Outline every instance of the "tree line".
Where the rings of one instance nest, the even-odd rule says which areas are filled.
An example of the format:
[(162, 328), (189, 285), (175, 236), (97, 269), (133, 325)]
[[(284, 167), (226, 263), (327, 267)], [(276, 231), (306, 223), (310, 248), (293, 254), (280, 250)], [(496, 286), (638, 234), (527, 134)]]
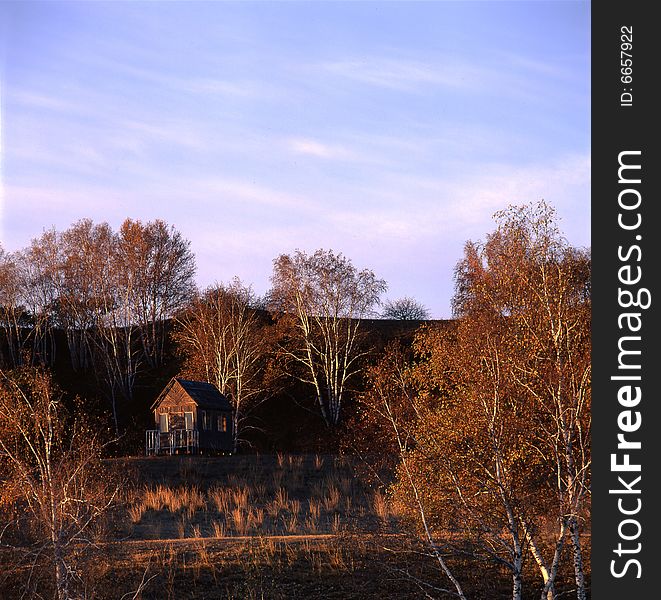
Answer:
[[(196, 265), (189, 241), (161, 220), (144, 223), (127, 219), (116, 232), (106, 223), (96, 224), (85, 218), (64, 231), (48, 230), (19, 252), (7, 253), (0, 248), (0, 368), (11, 369), (26, 365), (52, 367), (63, 350), (73, 373), (92, 374), (107, 401), (115, 434), (120, 435), (133, 402), (136, 385), (146, 373), (160, 374), (176, 363), (179, 375), (213, 382), (234, 406), (235, 447), (240, 443), (249, 411), (280, 391), (287, 381), (297, 381), (308, 387), (315, 409), (329, 428), (340, 424), (342, 403), (358, 378), (369, 349), (360, 322), (367, 317), (406, 319), (426, 317), (426, 308), (408, 297), (387, 304), (383, 316), (375, 312), (388, 285), (368, 269), (357, 269), (349, 258), (329, 250), (283, 254), (274, 259), (270, 290), (264, 298), (257, 297), (252, 288), (237, 277), (199, 291), (195, 284)], [(56, 332), (65, 339), (66, 349), (58, 348)]]

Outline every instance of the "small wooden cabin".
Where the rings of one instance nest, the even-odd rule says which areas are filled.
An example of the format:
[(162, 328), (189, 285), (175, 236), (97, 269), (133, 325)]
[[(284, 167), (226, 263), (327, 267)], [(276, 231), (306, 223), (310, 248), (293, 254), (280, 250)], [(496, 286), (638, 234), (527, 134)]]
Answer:
[(156, 429), (146, 431), (146, 455), (185, 453), (189, 454), (204, 453), (231, 453), (233, 448), (232, 422), (232, 408), (227, 398), (212, 384), (200, 381), (193, 381), (175, 377), (166, 386), (151, 406)]

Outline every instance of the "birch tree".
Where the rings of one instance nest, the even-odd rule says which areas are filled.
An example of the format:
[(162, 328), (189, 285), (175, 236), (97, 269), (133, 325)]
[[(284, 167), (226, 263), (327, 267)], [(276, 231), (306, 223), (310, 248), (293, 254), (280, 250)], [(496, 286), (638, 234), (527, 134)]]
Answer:
[(27, 587), (37, 570), (47, 569), (51, 575), (56, 598), (63, 600), (79, 597), (84, 587), (77, 560), (82, 550), (93, 542), (92, 530), (116, 499), (118, 489), (100, 461), (101, 445), (93, 430), (67, 417), (60, 395), (46, 371), (24, 371), (9, 373), (0, 372), (0, 471), (3, 481), (1, 505), (16, 505), (19, 520), (8, 524), (0, 533), (0, 542), (14, 551), (28, 577)]
[(589, 497), (590, 471), (590, 402), (591, 398), (590, 339), (590, 258), (587, 252), (570, 247), (560, 234), (554, 210), (545, 203), (534, 205), (510, 208), (497, 214), (498, 227), (483, 244), (467, 244), (464, 260), (458, 265), (455, 310), (461, 320), (475, 320), (489, 314), (506, 324), (506, 335), (498, 348), (508, 358), (506, 374), (515, 385), (517, 396), (530, 405), (534, 415), (527, 442), (544, 458), (544, 470), (549, 487), (546, 496), (552, 498), (557, 528), (556, 540), (549, 559), (544, 560), (540, 546), (533, 537), (534, 526), (524, 518), (520, 521), (544, 580), (543, 597), (554, 598), (554, 581), (567, 534), (571, 543), (578, 599), (583, 600), (587, 597), (584, 559), (580, 534)]
[(8, 351), (12, 366), (17, 366), (26, 361), (30, 364), (51, 364), (55, 359), (56, 346), (55, 345), (54, 330), (57, 326), (66, 329), (67, 322), (62, 319), (61, 301), (63, 288), (62, 249), (60, 235), (54, 230), (47, 230), (40, 237), (33, 239), (27, 248), (0, 259), (0, 292), (3, 309), (3, 326), (8, 344)]
[(280, 345), (281, 354), (293, 367), (290, 373), (313, 388), (316, 403), (327, 426), (337, 426), (340, 421), (342, 404), (351, 379), (359, 370), (359, 362), (364, 353), (360, 345), (361, 319), (371, 315), (388, 285), (368, 269), (359, 270), (343, 255), (320, 249), (310, 255), (298, 250), (292, 255), (283, 254), (274, 260), (270, 306), (271, 312), (286, 333), (286, 342)]
[(163, 364), (167, 321), (171, 318), (192, 299), (195, 291), (195, 258), (190, 249), (190, 242), (172, 227), (168, 227), (162, 220), (155, 220), (145, 224), (128, 219), (122, 225), (119, 232), (119, 243), (124, 269), (132, 274), (129, 298), (133, 318), (136, 324), (145, 359), (150, 367), (157, 367)]
[[(519, 442), (527, 435), (529, 415), (510, 395), (501, 360), (488, 354), (495, 341), (482, 336), (478, 345), (460, 323), (451, 329), (430, 328), (417, 335), (414, 361), (404, 362), (402, 355), (389, 349), (379, 363), (368, 371), (368, 391), (361, 397), (365, 413), (394, 442), (398, 460), (395, 483), (390, 486), (389, 494), (401, 513), (407, 516), (437, 560), (442, 556), (468, 557), (478, 564), (507, 569), (511, 575), (513, 600), (521, 600), (524, 590), (523, 572), (526, 541), (520, 523), (525, 498), (534, 484), (534, 454)], [(444, 574), (450, 569), (439, 562)], [(473, 360), (475, 356), (482, 357), (476, 366)], [(466, 348), (463, 340), (471, 342)]]
[(100, 283), (100, 278), (108, 276), (108, 270), (104, 263), (104, 256), (108, 256), (108, 251), (102, 251), (110, 242), (112, 235), (110, 228), (105, 224), (95, 224), (89, 219), (84, 219), (74, 224), (61, 234), (60, 242), (62, 249), (62, 287), (58, 296), (58, 321), (65, 331), (72, 368), (76, 371), (89, 368), (95, 356), (95, 339), (96, 327), (103, 311), (99, 308), (103, 305), (103, 289)]
[(22, 364), (22, 355), (25, 342), (25, 334), (29, 326), (28, 316), (22, 301), (22, 282), (16, 255), (7, 253), (0, 247), (0, 330), (3, 336), (0, 348), (0, 366), (15, 367)]
[(451, 588), (442, 588), (435, 582), (424, 582), (426, 588), (458, 596), (462, 600), (466, 600), (466, 594), (461, 583), (448, 564), (447, 557), (453, 554), (448, 532), (439, 522), (437, 499), (434, 492), (444, 494), (443, 488), (436, 487), (438, 467), (435, 463), (431, 473), (423, 473), (420, 451), (423, 439), (420, 435), (426, 410), (415, 379), (413, 365), (398, 343), (389, 344), (377, 364), (368, 367), (366, 371), (367, 389), (360, 397), (361, 419), (371, 432), (371, 443), (367, 441), (367, 455), (376, 457), (375, 471), (380, 470), (382, 457), (389, 454), (396, 456), (396, 483), (387, 485), (391, 503), (398, 506), (400, 514), (405, 515), (422, 540), (429, 556), (438, 567), (443, 576), (451, 584)]
[(577, 598), (586, 598), (585, 566), (580, 533), (588, 519), (590, 471), (590, 254), (569, 246), (559, 233), (553, 210), (544, 203), (531, 206), (513, 207), (496, 215), (498, 226), (484, 243), (469, 242), (456, 270), (455, 321), (453, 328), (429, 327), (415, 338), (415, 359), (399, 367), (387, 357), (370, 377), (371, 387), (363, 399), (368, 413), (379, 415), (405, 443), (401, 445), (397, 480), (390, 493), (420, 523), (420, 504), (425, 508), (424, 528), (434, 540), (451, 530), (463, 544), (448, 544), (454, 551), (506, 567), (512, 575), (512, 599), (523, 597), (523, 565), (527, 557), (533, 559), (541, 578), (540, 595), (543, 600), (558, 598), (557, 580), (567, 544), (571, 545)]
[(254, 308), (256, 298), (251, 288), (236, 278), (228, 284), (218, 284), (207, 289), (177, 316), (174, 338), (185, 358), (184, 372), (212, 383), (228, 398), (233, 408), (233, 446), (235, 453), (242, 438), (246, 420), (250, 413), (265, 397), (267, 390), (264, 373), (270, 350), (270, 341), (269, 327)]

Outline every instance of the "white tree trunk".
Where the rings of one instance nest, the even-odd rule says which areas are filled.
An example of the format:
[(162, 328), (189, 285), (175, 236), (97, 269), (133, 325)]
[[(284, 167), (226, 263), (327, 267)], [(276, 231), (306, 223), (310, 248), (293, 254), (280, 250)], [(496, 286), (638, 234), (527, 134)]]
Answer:
[(577, 600), (587, 600), (587, 594), (585, 584), (584, 568), (580, 538), (580, 529), (576, 517), (572, 516), (570, 519), (569, 525), (573, 551), (573, 555), (575, 578), (577, 589), (577, 593), (576, 594)]

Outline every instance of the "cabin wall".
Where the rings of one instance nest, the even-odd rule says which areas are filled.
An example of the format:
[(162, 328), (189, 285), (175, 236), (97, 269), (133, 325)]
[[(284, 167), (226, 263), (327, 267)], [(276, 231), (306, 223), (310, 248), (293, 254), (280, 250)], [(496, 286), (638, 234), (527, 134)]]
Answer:
[(158, 429), (160, 422), (160, 415), (166, 413), (169, 415), (170, 425), (170, 429), (185, 429), (185, 419), (184, 415), (187, 411), (193, 414), (193, 429), (197, 429), (197, 406), (186, 393), (174, 393), (180, 391), (173, 389), (161, 402), (154, 411), (154, 423)]
[(233, 448), (231, 412), (198, 408), (196, 418), (199, 432), (200, 448), (225, 452), (230, 452)]

